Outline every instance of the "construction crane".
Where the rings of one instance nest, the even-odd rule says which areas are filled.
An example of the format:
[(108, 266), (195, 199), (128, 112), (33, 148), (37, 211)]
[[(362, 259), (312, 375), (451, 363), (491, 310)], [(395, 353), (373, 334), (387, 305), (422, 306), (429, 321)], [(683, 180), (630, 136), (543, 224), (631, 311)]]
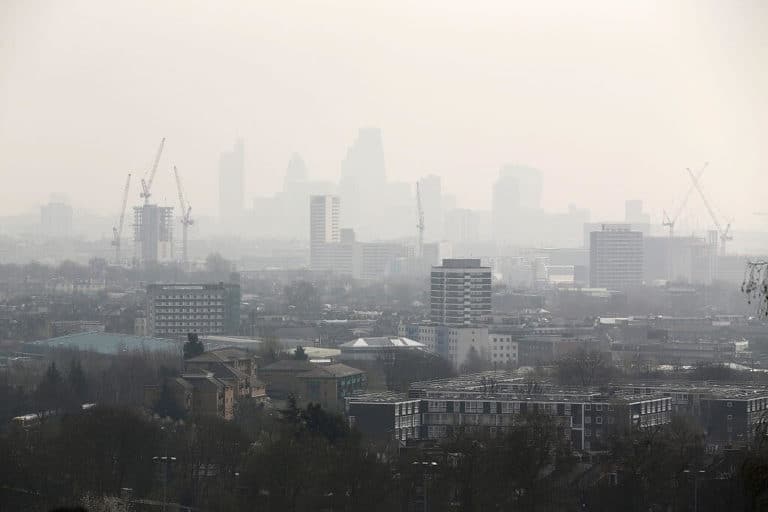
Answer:
[(153, 182), (164, 147), (165, 142), (166, 138), (162, 138), (161, 142), (155, 157), (153, 165), (149, 173), (147, 181), (142, 177), (141, 184), (142, 190), (140, 195), (144, 200), (144, 204), (149, 204), (149, 199), (151, 195), (151, 189)]
[(734, 238), (730, 234), (730, 229), (731, 225), (729, 221), (724, 229), (705, 195), (699, 183), (698, 179), (691, 169), (687, 167), (687, 171), (705, 206), (717, 230), (720, 240), (720, 246), (721, 254), (726, 254), (726, 243)]
[(111, 243), (115, 248), (115, 265), (121, 265), (121, 256), (120, 252), (121, 244), (121, 237), (124, 224), (125, 214), (131, 178), (131, 173), (128, 173), (123, 193), (118, 225), (113, 228), (113, 239)]
[(173, 171), (175, 176), (181, 213), (182, 233), (182, 263), (186, 270), (188, 263), (188, 227), (194, 223), (194, 221), (191, 217), (191, 206), (186, 201), (184, 196), (181, 178), (176, 166), (174, 164)]
[[(663, 213), (663, 217), (662, 226), (669, 228), (669, 236), (671, 239), (674, 235), (674, 228), (677, 220), (683, 211), (693, 190), (696, 188), (693, 182), (688, 189), (682, 201), (671, 219), (665, 210)], [(698, 182), (708, 165), (707, 161), (696, 174), (696, 179)]]
[(419, 181), (416, 184), (417, 211), (418, 217), (417, 229), (418, 233), (418, 256), (423, 259), (424, 253), (423, 247), (424, 245), (424, 231), (425, 227), (424, 218), (424, 214), (421, 199)]

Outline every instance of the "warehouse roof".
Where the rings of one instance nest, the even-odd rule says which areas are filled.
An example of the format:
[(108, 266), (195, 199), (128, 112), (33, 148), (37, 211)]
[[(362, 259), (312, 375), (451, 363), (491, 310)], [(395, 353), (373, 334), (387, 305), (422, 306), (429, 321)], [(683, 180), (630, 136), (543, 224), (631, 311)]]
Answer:
[(177, 351), (181, 350), (181, 344), (173, 340), (116, 333), (98, 332), (84, 332), (37, 341), (30, 343), (35, 346), (55, 348), (71, 348), (86, 351), (92, 351), (104, 354), (114, 354), (138, 351), (148, 351), (152, 352), (165, 351)]
[(402, 337), (368, 337), (364, 338), (360, 338), (341, 344), (340, 347), (342, 351), (347, 350), (363, 349), (372, 348), (425, 348), (424, 344), (408, 338)]

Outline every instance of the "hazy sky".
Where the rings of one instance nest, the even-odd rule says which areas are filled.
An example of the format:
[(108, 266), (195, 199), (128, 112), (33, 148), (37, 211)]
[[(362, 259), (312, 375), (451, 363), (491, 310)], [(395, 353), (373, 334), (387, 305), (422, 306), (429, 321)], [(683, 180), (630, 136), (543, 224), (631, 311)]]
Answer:
[(768, 165), (768, 1), (628, 1), (381, 1), (306, 2), (278, 1), (64, 1), (0, 0), (0, 215), (31, 211), (52, 193), (66, 194), (75, 206), (116, 214), (126, 171), (145, 171), (162, 136), (168, 137), (166, 153), (156, 180), (156, 196), (176, 205), (170, 165), (176, 162), (185, 179), (188, 199), (199, 213), (216, 213), (218, 155), (240, 135), (246, 142), (247, 205), (253, 195), (270, 195), (279, 188), (291, 152), (302, 154), (313, 178), (338, 180), (341, 160), (359, 127), (373, 125), (382, 128), (389, 179), (411, 181), (426, 173), (442, 174), (446, 190), (457, 194), (461, 206), (489, 208), (491, 184), (503, 162), (535, 165), (545, 173), (544, 206), (562, 212), (570, 201), (592, 209), (594, 218), (620, 218), (625, 198), (644, 198), (655, 218), (678, 201), (689, 184), (683, 168), (711, 161), (703, 182), (719, 209), (735, 218), (735, 229), (768, 223), (752, 212), (767, 210)]

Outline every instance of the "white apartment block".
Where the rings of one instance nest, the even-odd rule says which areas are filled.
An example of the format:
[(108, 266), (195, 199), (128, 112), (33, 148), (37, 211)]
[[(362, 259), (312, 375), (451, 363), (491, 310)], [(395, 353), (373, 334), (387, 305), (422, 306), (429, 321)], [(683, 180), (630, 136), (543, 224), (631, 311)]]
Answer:
[(514, 341), (512, 335), (508, 334), (489, 333), (488, 337), (488, 341), (491, 363), (502, 365), (511, 365), (516, 366), (519, 364), (518, 353), (518, 342)]

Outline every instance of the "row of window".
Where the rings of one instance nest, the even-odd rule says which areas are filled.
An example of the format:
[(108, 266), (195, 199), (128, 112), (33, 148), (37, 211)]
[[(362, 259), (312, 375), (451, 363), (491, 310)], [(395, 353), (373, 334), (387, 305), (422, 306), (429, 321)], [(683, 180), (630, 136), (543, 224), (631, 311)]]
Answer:
[(395, 404), (395, 416), (415, 414), (419, 414), (419, 402), (407, 402), (405, 403), (401, 403)]
[(208, 294), (180, 294), (178, 295), (159, 295), (155, 297), (158, 299), (169, 299), (173, 300), (184, 299), (193, 299), (197, 300), (204, 299), (219, 299), (223, 296), (219, 294), (214, 295)]

